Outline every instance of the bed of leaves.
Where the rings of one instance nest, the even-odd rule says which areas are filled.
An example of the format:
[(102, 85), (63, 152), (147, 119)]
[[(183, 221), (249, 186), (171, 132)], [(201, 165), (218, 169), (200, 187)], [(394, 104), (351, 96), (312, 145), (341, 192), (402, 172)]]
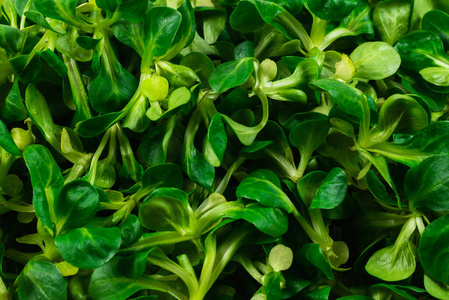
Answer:
[(153, 2), (142, 0), (0, 0), (0, 299), (177, 299), (181, 300), (220, 299), (449, 299), (449, 106), (449, 3), (444, 0), (239, 0), (157, 0)]

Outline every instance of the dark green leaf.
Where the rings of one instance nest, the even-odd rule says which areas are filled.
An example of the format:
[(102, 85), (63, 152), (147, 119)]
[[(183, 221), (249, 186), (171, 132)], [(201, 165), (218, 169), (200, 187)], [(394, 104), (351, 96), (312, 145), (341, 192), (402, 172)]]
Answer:
[(24, 120), (27, 116), (27, 111), (25, 107), (20, 93), (19, 86), (19, 81), (15, 80), (5, 100), (5, 103), (3, 107), (0, 112), (0, 117), (6, 124), (10, 123)]
[(206, 159), (212, 166), (216, 167), (220, 166), (226, 149), (227, 141), (227, 137), (225, 128), (221, 118), (220, 114), (216, 113), (212, 118), (209, 126), (207, 135), (204, 141), (203, 152)]
[(349, 15), (356, 6), (358, 1), (354, 0), (307, 0), (307, 6), (311, 12), (320, 18), (324, 20), (328, 20), (337, 21)]
[(449, 16), (446, 12), (439, 10), (433, 10), (428, 12), (424, 16), (422, 20), (422, 29), (425, 30), (431, 31), (437, 34), (443, 42), (446, 51), (449, 47)]
[(280, 276), (279, 272), (271, 271), (273, 272), (268, 273), (264, 278), (264, 283), (263, 281), (266, 298), (267, 300), (271, 300), (280, 299), (281, 297), (281, 289)]
[(8, 152), (17, 156), (21, 156), (21, 152), (15, 143), (8, 129), (4, 123), (0, 119), (0, 147), (7, 151)]
[(34, 4), (37, 10), (45, 16), (62, 21), (66, 22), (72, 25), (78, 26), (84, 22), (76, 16), (75, 10), (77, 5), (77, 0), (67, 0), (63, 1), (53, 0), (35, 0)]
[(331, 209), (336, 207), (342, 203), (345, 198), (347, 189), (348, 181), (346, 174), (342, 169), (338, 168), (333, 168), (325, 178), (318, 190), (312, 202), (309, 207), (309, 209), (319, 208), (322, 209)]
[(299, 250), (297, 254), (300, 258), (304, 259), (313, 265), (317, 268), (330, 280), (334, 280), (334, 274), (331, 266), (324, 256), (323, 252), (321, 250), (320, 245), (311, 243), (309, 243), (302, 246)]
[(121, 246), (126, 246), (134, 242), (140, 237), (141, 233), (140, 223), (138, 217), (135, 215), (131, 214), (127, 216), (125, 221), (120, 224), (119, 227), (121, 229), (121, 233), (122, 241)]
[(97, 207), (100, 201), (98, 193), (96, 189), (86, 181), (80, 180), (75, 180), (65, 185), (60, 190), (54, 204), (54, 208), (56, 219), (56, 230), (57, 234), (61, 234), (64, 231), (80, 227), (85, 225), (95, 215)]
[(67, 68), (65, 65), (54, 52), (49, 49), (44, 50), (46, 51), (39, 51), (37, 52), (40, 57), (44, 59), (51, 68), (54, 69), (59, 76), (63, 77), (67, 76), (67, 72), (68, 72)]
[(424, 270), (437, 280), (445, 284), (449, 284), (449, 271), (446, 267), (448, 262), (447, 252), (449, 251), (447, 242), (446, 242), (449, 237), (449, 216), (445, 216), (437, 219), (428, 225), (421, 238), (419, 245), (419, 257)]
[(114, 112), (102, 115), (88, 119), (77, 124), (76, 132), (82, 137), (88, 138), (90, 137), (94, 137), (101, 134), (105, 131), (110, 127), (119, 121), (123, 117), (124, 113), (120, 111), (118, 112)]

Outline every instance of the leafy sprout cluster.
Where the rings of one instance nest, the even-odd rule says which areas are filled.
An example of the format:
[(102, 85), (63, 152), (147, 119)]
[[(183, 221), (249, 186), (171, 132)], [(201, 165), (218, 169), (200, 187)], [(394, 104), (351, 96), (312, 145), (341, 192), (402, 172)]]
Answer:
[(180, 300), (221, 299), (449, 299), (449, 104), (449, 2), (442, 0), (99, 0), (0, 0), (0, 299), (176, 299)]

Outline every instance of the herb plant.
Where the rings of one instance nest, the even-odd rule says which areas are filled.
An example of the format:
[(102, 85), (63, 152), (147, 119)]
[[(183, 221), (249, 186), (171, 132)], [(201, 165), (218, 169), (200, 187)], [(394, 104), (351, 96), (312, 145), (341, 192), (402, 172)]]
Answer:
[(444, 0), (104, 0), (0, 0), (0, 299), (181, 299), (271, 299), (449, 299), (449, 97), (449, 3)]

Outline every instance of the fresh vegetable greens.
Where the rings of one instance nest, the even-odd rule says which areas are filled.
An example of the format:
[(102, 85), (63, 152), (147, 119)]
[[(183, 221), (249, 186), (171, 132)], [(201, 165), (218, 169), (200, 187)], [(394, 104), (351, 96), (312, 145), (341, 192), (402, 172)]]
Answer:
[(449, 6), (446, 0), (166, 0), (95, 0), (0, 0), (0, 299), (119, 299), (240, 299), (263, 300), (298, 299), (449, 299), (449, 48)]

